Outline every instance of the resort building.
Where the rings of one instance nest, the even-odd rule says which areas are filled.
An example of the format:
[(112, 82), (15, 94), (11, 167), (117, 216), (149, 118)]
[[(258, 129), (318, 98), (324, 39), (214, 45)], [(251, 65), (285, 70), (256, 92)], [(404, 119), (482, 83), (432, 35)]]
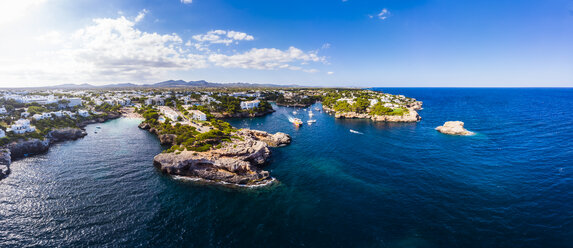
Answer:
[(260, 101), (258, 100), (255, 100), (251, 101), (244, 101), (240, 103), (241, 109), (252, 109), (259, 106)]
[(30, 121), (26, 119), (20, 119), (15, 122), (15, 123), (11, 125), (11, 127), (7, 129), (8, 132), (12, 132), (16, 134), (21, 134), (29, 132), (34, 132), (35, 130), (36, 129), (32, 126), (30, 126)]
[(170, 119), (175, 121), (179, 118), (179, 114), (175, 111), (169, 107), (162, 107), (161, 106), (160, 111), (165, 117), (170, 118)]
[(206, 113), (205, 115), (202, 111), (196, 110), (190, 110), (189, 112), (192, 117), (192, 119), (203, 121), (205, 121), (207, 120)]

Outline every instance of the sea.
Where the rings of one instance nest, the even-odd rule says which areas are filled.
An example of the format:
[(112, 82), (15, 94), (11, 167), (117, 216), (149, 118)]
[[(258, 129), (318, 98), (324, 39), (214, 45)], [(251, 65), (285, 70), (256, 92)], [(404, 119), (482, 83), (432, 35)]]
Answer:
[[(140, 120), (124, 118), (87, 126), (88, 136), (79, 140), (55, 144), (47, 153), (18, 160), (12, 163), (10, 176), (0, 181), (0, 247), (573, 247), (573, 113), (573, 88), (375, 88), (375, 90), (412, 97), (424, 102), (419, 123), (375, 123), (368, 120), (340, 120), (317, 109), (320, 103), (308, 108), (275, 107), (275, 113), (259, 118), (227, 120), (235, 127), (289, 133), (293, 141), (288, 147), (272, 148), (272, 159), (266, 168), (278, 182), (266, 187), (254, 188), (237, 188), (178, 179), (162, 173), (152, 165), (153, 157), (164, 149), (154, 135), (137, 128)], [(446, 121), (463, 121), (467, 129), (477, 134), (473, 136), (448, 136), (434, 130)], [(298, 129), (288, 121), (289, 117), (301, 118), (305, 124)], [(313, 110), (315, 123), (308, 125), (308, 110)]]

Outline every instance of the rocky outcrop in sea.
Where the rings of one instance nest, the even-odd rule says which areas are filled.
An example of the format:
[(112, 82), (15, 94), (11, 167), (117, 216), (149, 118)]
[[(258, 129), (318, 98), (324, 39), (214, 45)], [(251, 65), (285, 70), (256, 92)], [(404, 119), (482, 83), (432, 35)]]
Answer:
[(235, 138), (230, 142), (224, 143), (221, 148), (203, 152), (185, 151), (178, 153), (164, 153), (157, 155), (154, 159), (154, 165), (162, 171), (169, 174), (216, 182), (248, 186), (263, 185), (274, 181), (269, 172), (261, 169), (268, 160), (271, 154), (269, 147), (274, 147), (281, 146), (291, 143), (291, 138), (287, 134), (281, 133), (271, 134), (261, 131), (242, 129), (233, 134)]
[(464, 128), (464, 122), (458, 121), (446, 121), (443, 126), (440, 126), (436, 127), (436, 130), (442, 133), (452, 135), (458, 135), (467, 136), (476, 134), (470, 131), (469, 131)]

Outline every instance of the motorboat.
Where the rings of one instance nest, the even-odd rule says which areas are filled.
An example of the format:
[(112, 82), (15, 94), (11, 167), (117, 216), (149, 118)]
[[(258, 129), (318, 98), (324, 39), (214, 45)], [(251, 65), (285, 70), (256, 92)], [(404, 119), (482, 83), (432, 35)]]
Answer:
[(294, 118), (292, 122), (296, 127), (300, 127), (303, 123), (301, 119), (297, 118)]

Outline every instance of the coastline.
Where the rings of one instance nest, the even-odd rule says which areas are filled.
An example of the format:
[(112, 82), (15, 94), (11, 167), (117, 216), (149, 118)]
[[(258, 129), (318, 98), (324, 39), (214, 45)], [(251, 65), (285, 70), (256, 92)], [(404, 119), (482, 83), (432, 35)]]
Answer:
[(328, 114), (333, 114), (336, 119), (369, 119), (375, 122), (417, 122), (421, 120), (421, 117), (416, 110), (420, 110), (422, 103), (420, 102), (419, 106), (415, 107), (411, 107), (407, 108), (408, 113), (401, 115), (372, 115), (368, 113), (346, 112), (338, 112), (333, 109), (323, 106), (323, 108)]
[(88, 125), (107, 122), (109, 120), (117, 119), (122, 117), (122, 113), (113, 113), (105, 117), (102, 117), (91, 120), (78, 123), (76, 127), (60, 128), (52, 130), (42, 139), (20, 139), (10, 143), (0, 148), (0, 165), (5, 166), (8, 173), (2, 172), (3, 168), (0, 168), (0, 180), (4, 178), (9, 174), (11, 163), (16, 160), (40, 154), (46, 153), (50, 148), (54, 144), (73, 140), (77, 140), (88, 135), (84, 128)]

